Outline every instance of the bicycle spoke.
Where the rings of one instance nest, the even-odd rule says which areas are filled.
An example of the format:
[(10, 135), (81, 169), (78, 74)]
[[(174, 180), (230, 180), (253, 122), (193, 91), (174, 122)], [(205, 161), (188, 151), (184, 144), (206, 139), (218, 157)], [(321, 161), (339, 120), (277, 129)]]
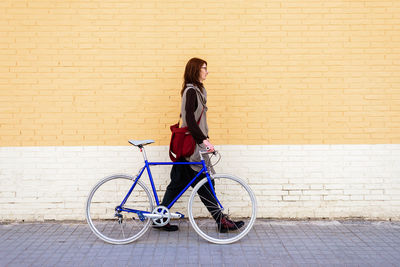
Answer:
[(124, 228), (121, 222), (120, 224), (123, 237), (124, 238), (126, 238), (125, 235), (124, 229), (122, 228)]
[(212, 194), (212, 190), (211, 192), (208, 187), (205, 185), (201, 187), (203, 188), (201, 189), (203, 189), (207, 190), (208, 194), (213, 197), (214, 200), (216, 200), (213, 193)]
[(212, 204), (211, 206), (209, 205), (205, 205), (205, 207), (209, 208), (218, 209), (218, 211), (220, 211), (220, 207), (219, 209), (218, 205), (214, 205), (216, 204), (210, 201), (206, 198), (203, 197), (199, 195), (199, 198), (205, 201), (202, 201), (204, 205), (204, 202), (207, 202)]
[(215, 203), (206, 198), (203, 197), (199, 195), (200, 198), (207, 202), (213, 204), (211, 205), (215, 206), (216, 200), (214, 197)]

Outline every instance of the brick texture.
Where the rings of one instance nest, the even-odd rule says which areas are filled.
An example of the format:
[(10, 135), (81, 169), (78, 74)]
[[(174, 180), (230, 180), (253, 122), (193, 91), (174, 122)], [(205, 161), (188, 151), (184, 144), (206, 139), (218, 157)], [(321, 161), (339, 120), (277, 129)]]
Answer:
[[(128, 138), (154, 138), (161, 146), (169, 142), (169, 126), (178, 120), (180, 100), (179, 94), (185, 62), (194, 55), (208, 60), (210, 73), (206, 82), (209, 95), (209, 121), (212, 141), (217, 144), (267, 145), (272, 144), (389, 144), (400, 142), (400, 1), (291, 1), (151, 1), (47, 1), (5, 0), (0, 2), (0, 146), (52, 146), (125, 145)], [(289, 201), (300, 197), (290, 194), (284, 197)]]
[[(258, 218), (350, 218), (359, 217), (369, 219), (400, 219), (400, 183), (398, 178), (400, 174), (400, 145), (287, 145), (245, 146), (230, 145), (218, 147), (222, 155), (221, 161), (215, 168), (218, 173), (230, 173), (240, 177), (248, 183), (256, 195), (258, 206)], [(85, 220), (85, 203), (91, 189), (102, 177), (117, 173), (125, 173), (134, 176), (144, 161), (140, 153), (135, 147), (111, 146), (87, 146), (57, 147), (28, 147), (0, 148), (0, 221), (24, 220), (28, 221), (47, 220)], [(152, 166), (151, 169), (159, 198), (162, 198), (169, 181), (170, 166)], [(157, 146), (153, 144), (146, 151), (150, 161), (168, 161), (167, 146)], [(181, 212), (187, 215), (187, 202), (191, 189), (173, 206), (172, 210)], [(225, 191), (223, 195), (231, 197), (232, 201), (230, 208), (243, 208), (241, 202), (232, 190)], [(145, 174), (141, 179), (151, 189), (148, 178)]]

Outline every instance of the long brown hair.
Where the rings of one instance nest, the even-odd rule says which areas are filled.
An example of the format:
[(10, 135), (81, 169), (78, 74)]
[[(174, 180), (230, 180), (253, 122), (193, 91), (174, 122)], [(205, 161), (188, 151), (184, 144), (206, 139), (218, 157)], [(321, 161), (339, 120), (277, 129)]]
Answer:
[(197, 86), (198, 88), (202, 90), (203, 86), (203, 84), (199, 81), (199, 77), (202, 66), (204, 64), (208, 65), (206, 61), (198, 58), (191, 58), (187, 63), (185, 68), (183, 85), (181, 91), (181, 95), (182, 97), (187, 83), (190, 83)]

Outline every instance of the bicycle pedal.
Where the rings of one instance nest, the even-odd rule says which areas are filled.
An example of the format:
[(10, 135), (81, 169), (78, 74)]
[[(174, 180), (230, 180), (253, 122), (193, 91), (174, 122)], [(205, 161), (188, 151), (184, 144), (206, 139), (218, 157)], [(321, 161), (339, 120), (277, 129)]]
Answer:
[[(138, 212), (137, 214), (140, 221), (144, 221), (146, 218), (143, 214), (142, 212)], [(131, 218), (135, 220), (135, 218), (133, 217)]]

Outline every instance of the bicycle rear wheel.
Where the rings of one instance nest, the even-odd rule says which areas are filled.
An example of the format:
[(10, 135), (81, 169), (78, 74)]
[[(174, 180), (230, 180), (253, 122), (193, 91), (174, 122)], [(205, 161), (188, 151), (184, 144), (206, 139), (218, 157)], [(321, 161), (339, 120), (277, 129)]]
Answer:
[[(256, 218), (256, 199), (253, 192), (247, 184), (239, 178), (225, 174), (221, 174), (211, 177), (215, 184), (215, 190), (217, 197), (223, 208), (223, 210), (213, 204), (216, 203), (215, 198), (212, 193), (207, 178), (202, 179), (194, 188), (189, 200), (188, 207), (189, 219), (196, 232), (202, 237), (210, 242), (218, 244), (227, 244), (235, 242), (241, 239), (251, 230)], [(238, 222), (233, 229), (223, 229), (221, 226), (221, 220), (229, 219), (232, 222)], [(205, 193), (211, 195), (212, 201), (203, 197)]]
[[(105, 178), (95, 185), (88, 197), (86, 207), (86, 218), (89, 225), (94, 234), (104, 241), (113, 244), (127, 244), (141, 237), (149, 228), (151, 220), (142, 216), (140, 217), (137, 213), (124, 211), (116, 212), (116, 207), (120, 205), (123, 200), (132, 186), (134, 181), (134, 177), (123, 175), (114, 175)], [(151, 194), (147, 187), (139, 180), (123, 207), (125, 208), (149, 212), (153, 211), (153, 202)]]

